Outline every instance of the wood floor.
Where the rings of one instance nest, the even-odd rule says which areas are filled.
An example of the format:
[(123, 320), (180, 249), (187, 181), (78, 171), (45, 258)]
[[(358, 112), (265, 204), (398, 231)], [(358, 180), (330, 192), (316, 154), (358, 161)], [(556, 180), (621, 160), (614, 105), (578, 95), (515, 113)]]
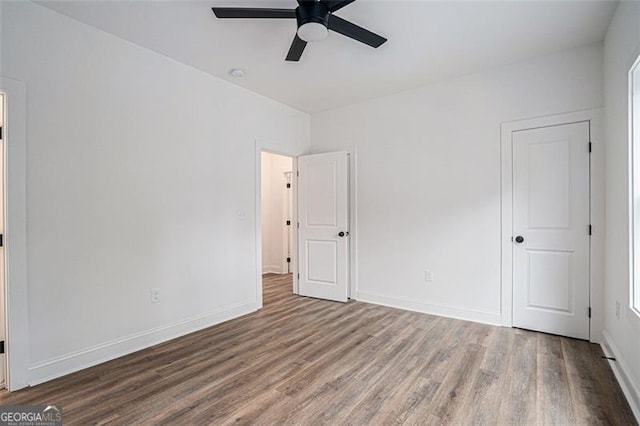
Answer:
[(0, 393), (0, 404), (60, 404), (67, 424), (234, 424), (456, 424), (603, 424), (630, 425), (637, 424), (599, 346), (582, 341), (521, 330), (495, 327), (355, 302), (343, 304), (292, 296), (290, 276), (269, 275), (264, 278), (264, 310), (35, 387), (10, 394)]

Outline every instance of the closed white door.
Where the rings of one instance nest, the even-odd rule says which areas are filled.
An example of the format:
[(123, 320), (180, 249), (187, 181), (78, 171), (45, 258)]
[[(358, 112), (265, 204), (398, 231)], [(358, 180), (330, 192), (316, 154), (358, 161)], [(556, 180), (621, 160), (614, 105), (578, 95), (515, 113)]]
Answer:
[(589, 339), (589, 222), (589, 122), (583, 122), (512, 132), (513, 152), (513, 326), (582, 339)]
[(343, 302), (348, 300), (348, 243), (349, 239), (348, 216), (348, 153), (344, 152), (329, 153), (303, 156), (298, 158), (298, 212), (299, 229), (298, 233), (299, 269), (299, 295), (307, 296)]

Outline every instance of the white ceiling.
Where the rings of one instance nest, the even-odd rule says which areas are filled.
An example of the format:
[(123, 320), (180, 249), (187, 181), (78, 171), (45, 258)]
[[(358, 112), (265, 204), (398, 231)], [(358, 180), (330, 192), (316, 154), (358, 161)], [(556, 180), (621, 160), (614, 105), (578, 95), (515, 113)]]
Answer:
[[(295, 0), (127, 1), (46, 1), (38, 2), (49, 8), (261, 94), (307, 112), (316, 112), (397, 92), (453, 76), (467, 74), (489, 68), (559, 51), (602, 40), (617, 3), (613, 1), (440, 1), (394, 1), (358, 0), (335, 14), (386, 37), (390, 40), (377, 50), (335, 33), (322, 42), (309, 43), (299, 63), (284, 61), (296, 29), (295, 20), (218, 20), (211, 11), (211, 6), (231, 6), (296, 8)], [(246, 69), (246, 76), (240, 80), (229, 77), (228, 70), (234, 67)]]

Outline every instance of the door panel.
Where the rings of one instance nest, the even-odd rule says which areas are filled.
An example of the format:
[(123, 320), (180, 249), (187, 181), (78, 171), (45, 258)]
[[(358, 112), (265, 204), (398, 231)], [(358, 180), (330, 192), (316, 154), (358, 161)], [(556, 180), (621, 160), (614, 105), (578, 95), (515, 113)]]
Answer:
[(337, 241), (316, 240), (307, 240), (307, 276), (311, 281), (327, 283), (337, 285), (337, 245)]
[(569, 313), (573, 313), (573, 305), (571, 296), (573, 292), (572, 259), (574, 253), (537, 250), (528, 250), (528, 273), (527, 282), (528, 286), (527, 307)]
[(513, 326), (584, 339), (589, 339), (589, 152), (589, 123), (584, 122), (513, 132), (513, 232), (514, 240), (513, 263)]
[(299, 295), (308, 296), (343, 302), (347, 302), (348, 280), (348, 154), (343, 152), (302, 156), (298, 158), (299, 242)]
[(337, 227), (337, 217), (338, 191), (336, 171), (336, 162), (324, 163), (316, 160), (317, 162), (310, 161), (306, 166), (305, 178), (306, 188), (306, 199), (307, 203), (305, 211), (306, 225), (316, 227)]
[(528, 144), (529, 168), (529, 228), (534, 229), (565, 229), (569, 227), (570, 198), (569, 196), (571, 175), (571, 166), (569, 140), (560, 140), (547, 142), (532, 143)]

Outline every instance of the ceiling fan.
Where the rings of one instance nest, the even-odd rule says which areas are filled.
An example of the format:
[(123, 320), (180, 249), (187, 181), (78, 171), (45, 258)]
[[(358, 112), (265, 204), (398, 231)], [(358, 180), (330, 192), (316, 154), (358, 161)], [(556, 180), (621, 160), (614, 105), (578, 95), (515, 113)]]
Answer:
[(296, 19), (298, 29), (286, 58), (287, 61), (299, 61), (302, 54), (308, 42), (320, 41), (326, 38), (330, 29), (331, 30), (376, 48), (383, 44), (387, 39), (350, 22), (333, 14), (356, 0), (297, 0), (299, 5), (296, 9), (254, 8), (220, 7), (212, 7), (214, 14), (219, 18), (251, 18), (274, 19)]

